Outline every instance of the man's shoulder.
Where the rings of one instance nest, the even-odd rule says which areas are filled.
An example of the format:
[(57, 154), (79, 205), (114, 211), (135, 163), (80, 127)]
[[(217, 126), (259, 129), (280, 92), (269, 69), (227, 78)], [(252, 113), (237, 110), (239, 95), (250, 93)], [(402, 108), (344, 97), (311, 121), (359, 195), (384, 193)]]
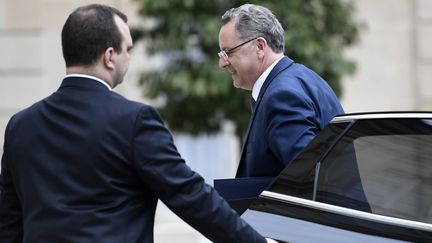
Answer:
[(299, 72), (294, 70), (285, 70), (280, 73), (270, 82), (266, 88), (265, 93), (267, 93), (267, 95), (277, 93), (296, 93), (302, 90), (302, 80), (301, 76)]
[(144, 109), (152, 109), (152, 106), (143, 102), (129, 99), (118, 93), (114, 92), (113, 91), (111, 95), (112, 101), (111, 99), (112, 102), (122, 106), (124, 106), (125, 109), (139, 109), (137, 110)]
[(33, 118), (35, 114), (40, 114), (41, 112), (40, 105), (46, 98), (43, 99), (38, 101), (18, 111), (11, 115), (7, 124), (6, 130), (12, 130), (15, 128), (19, 128), (25, 126), (30, 123), (34, 123), (34, 119)]
[(126, 98), (120, 94), (114, 92), (111, 96), (110, 106), (114, 109), (119, 110), (121, 110), (123, 114), (127, 114), (132, 115), (150, 118), (158, 118), (159, 120), (160, 115), (156, 108), (153, 105), (141, 102), (142, 101), (131, 100)]
[(23, 108), (15, 113), (16, 114), (13, 114), (12, 118), (17, 118), (24, 117), (33, 113), (38, 112), (39, 112), (40, 106), (49, 96), (45, 98), (35, 102), (34, 103), (27, 106), (28, 107)]
[(308, 89), (311, 87), (319, 87), (328, 85), (323, 77), (322, 77), (313, 70), (307, 67), (302, 64), (297, 63), (293, 63), (290, 68), (286, 69), (282, 71), (276, 76), (269, 86), (270, 89), (281, 89), (282, 86), (286, 90), (297, 90)]

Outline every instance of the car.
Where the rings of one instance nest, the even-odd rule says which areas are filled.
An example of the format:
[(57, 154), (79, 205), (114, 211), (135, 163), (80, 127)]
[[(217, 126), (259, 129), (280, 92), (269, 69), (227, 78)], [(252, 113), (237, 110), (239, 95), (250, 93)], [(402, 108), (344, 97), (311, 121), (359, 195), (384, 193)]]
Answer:
[(432, 112), (377, 112), (349, 114), (336, 116), (296, 157), (250, 205), (241, 216), (259, 232), (266, 237), (282, 242), (432, 242)]

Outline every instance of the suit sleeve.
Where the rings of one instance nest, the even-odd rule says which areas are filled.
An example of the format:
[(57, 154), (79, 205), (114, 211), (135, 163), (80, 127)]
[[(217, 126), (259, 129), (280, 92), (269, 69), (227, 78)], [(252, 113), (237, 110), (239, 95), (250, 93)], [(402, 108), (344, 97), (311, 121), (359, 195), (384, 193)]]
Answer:
[(266, 127), (267, 141), (272, 152), (277, 157), (278, 161), (282, 161), (285, 166), (315, 137), (318, 132), (315, 109), (312, 103), (307, 96), (293, 90), (275, 89), (274, 92), (270, 93), (267, 100), (263, 105), (266, 113), (266, 117), (270, 117)]
[(205, 183), (202, 177), (189, 168), (179, 154), (173, 142), (172, 136), (163, 123), (156, 110), (150, 107), (146, 107), (142, 109), (136, 123), (136, 128), (134, 140), (134, 158), (137, 169), (141, 177), (148, 187), (175, 213), (185, 221), (208, 238), (214, 242), (266, 242), (264, 238), (260, 235), (244, 221), (238, 215), (217, 193), (214, 189)]
[(20, 203), (19, 199), (17, 195), (9, 167), (7, 143), (8, 139), (7, 137), (8, 129), (6, 131), (3, 154), (1, 161), (0, 188), (0, 238), (2, 243), (22, 242), (22, 235), (23, 231), (22, 226), (22, 215)]

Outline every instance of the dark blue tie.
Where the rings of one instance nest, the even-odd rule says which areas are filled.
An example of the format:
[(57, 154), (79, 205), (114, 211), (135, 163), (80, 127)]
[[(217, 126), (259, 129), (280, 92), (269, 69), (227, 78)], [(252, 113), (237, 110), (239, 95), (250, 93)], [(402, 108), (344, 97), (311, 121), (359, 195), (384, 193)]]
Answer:
[(252, 114), (254, 112), (256, 104), (256, 100), (255, 102), (254, 98), (251, 98), (250, 103)]

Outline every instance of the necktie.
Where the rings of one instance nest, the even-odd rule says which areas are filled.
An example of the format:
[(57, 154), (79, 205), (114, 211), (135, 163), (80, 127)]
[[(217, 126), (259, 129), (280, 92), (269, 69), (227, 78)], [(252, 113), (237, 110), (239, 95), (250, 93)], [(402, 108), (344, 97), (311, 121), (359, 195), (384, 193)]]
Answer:
[(254, 112), (256, 104), (256, 100), (255, 102), (254, 98), (251, 98), (250, 103), (252, 114)]

